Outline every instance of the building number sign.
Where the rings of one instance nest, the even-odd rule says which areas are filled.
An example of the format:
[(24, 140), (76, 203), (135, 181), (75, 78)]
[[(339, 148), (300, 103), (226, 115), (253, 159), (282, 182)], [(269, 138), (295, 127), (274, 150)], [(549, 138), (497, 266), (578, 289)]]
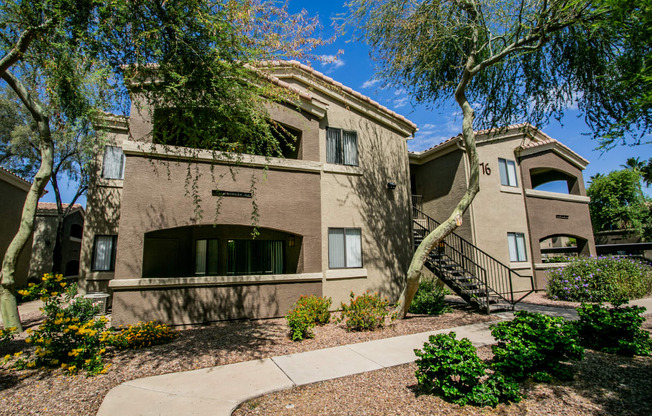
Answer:
[(483, 174), (488, 176), (491, 175), (491, 170), (488, 163), (483, 162), (478, 165), (481, 167), (482, 171)]

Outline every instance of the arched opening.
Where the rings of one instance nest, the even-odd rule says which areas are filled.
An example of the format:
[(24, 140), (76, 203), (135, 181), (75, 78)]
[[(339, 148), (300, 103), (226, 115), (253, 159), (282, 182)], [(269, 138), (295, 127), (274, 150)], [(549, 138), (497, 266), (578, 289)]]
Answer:
[(181, 227), (150, 232), (145, 234), (143, 261), (143, 277), (169, 277), (247, 275), (282, 274), (295, 274), (299, 272), (301, 255), (302, 237), (291, 233), (259, 227), (257, 237), (252, 239), (252, 227), (233, 225), (201, 225)]
[(70, 237), (72, 237), (81, 239), (83, 230), (82, 226), (78, 224), (72, 224), (70, 228)]
[(581, 255), (588, 255), (588, 240), (580, 237), (570, 235), (558, 234), (549, 236), (548, 236), (539, 240), (540, 245), (541, 257), (543, 263), (553, 263), (566, 262)]
[(571, 175), (565, 172), (559, 170), (548, 168), (535, 168), (530, 170), (530, 174), (532, 189), (557, 193), (579, 195), (580, 193), (579, 185), (577, 177)]

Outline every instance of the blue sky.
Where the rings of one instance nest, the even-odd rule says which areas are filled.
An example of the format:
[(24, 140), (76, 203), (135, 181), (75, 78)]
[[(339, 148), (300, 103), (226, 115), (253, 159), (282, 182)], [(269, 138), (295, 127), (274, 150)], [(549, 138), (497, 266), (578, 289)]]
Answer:
[[(435, 110), (428, 110), (425, 105), (415, 106), (408, 95), (401, 91), (380, 88), (382, 82), (374, 78), (374, 62), (370, 59), (367, 46), (363, 43), (350, 41), (350, 36), (346, 35), (336, 39), (335, 43), (317, 48), (313, 53), (326, 57), (335, 55), (340, 51), (339, 59), (328, 62), (310, 62), (313, 67), (340, 82), (366, 95), (416, 123), (419, 129), (414, 138), (408, 142), (409, 151), (421, 151), (459, 133), (461, 129), (461, 117), (457, 116), (459, 109), (451, 100), (450, 104)], [(554, 120), (542, 129), (545, 133), (565, 144), (590, 162), (584, 173), (585, 181), (597, 173), (606, 173), (618, 169), (630, 157), (640, 157), (641, 161), (652, 157), (652, 145), (628, 146), (618, 146), (606, 152), (594, 149), (599, 145), (588, 137), (590, 131), (577, 109), (569, 109), (562, 121), (563, 125)], [(312, 16), (318, 14), (323, 26), (321, 31), (324, 38), (328, 38), (334, 34), (332, 19), (345, 11), (342, 1), (289, 0), (289, 8), (291, 12), (298, 12), (304, 9)], [(63, 189), (64, 201), (68, 201), (75, 190)], [(50, 189), (49, 193), (41, 200), (54, 203), (54, 194)], [(85, 198), (80, 201), (85, 206)], [(652, 194), (649, 188), (645, 193)]]

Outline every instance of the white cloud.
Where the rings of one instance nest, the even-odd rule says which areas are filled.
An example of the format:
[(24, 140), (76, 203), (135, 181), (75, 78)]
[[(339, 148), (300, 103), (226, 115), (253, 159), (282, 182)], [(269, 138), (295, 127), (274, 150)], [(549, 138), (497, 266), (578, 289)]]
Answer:
[(363, 89), (365, 89), (373, 87), (377, 85), (381, 81), (378, 79), (369, 79), (362, 84), (360, 88)]
[(406, 94), (406, 90), (404, 89), (401, 89), (394, 91), (394, 94), (395, 96), (404, 95)]
[(334, 55), (320, 55), (319, 58), (321, 62), (321, 66), (325, 69), (326, 72), (331, 72), (344, 66), (345, 66), (345, 61), (341, 57)]
[(406, 106), (409, 100), (409, 97), (405, 96), (394, 100), (393, 103), (394, 108), (400, 108)]
[(450, 138), (450, 136), (443, 136), (432, 130), (419, 130), (415, 135), (414, 139), (408, 142), (409, 150), (412, 151), (422, 151), (441, 143), (446, 140)]

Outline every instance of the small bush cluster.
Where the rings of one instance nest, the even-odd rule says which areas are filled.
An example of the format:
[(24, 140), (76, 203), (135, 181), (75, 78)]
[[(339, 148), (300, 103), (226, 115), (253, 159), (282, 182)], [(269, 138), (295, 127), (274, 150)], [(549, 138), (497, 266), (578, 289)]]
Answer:
[(8, 328), (0, 328), (0, 345), (2, 345), (12, 339), (13, 339), (14, 336), (17, 328), (15, 327), (10, 327)]
[(21, 351), (3, 358), (1, 365), (9, 364), (16, 369), (47, 367), (61, 367), (65, 373), (72, 375), (84, 370), (88, 376), (106, 373), (111, 364), (105, 365), (104, 356), (108, 346), (113, 345), (117, 348), (134, 348), (166, 342), (176, 337), (177, 333), (164, 325), (156, 325), (152, 322), (131, 327), (114, 335), (107, 328), (107, 319), (103, 317), (96, 317), (100, 309), (99, 304), (78, 294), (76, 285), (67, 286), (61, 275), (44, 274), (40, 284), (30, 284), (27, 289), (20, 291), (20, 295), (27, 299), (40, 298), (44, 303), (42, 310), (45, 316), (43, 323), (35, 330), (28, 329), (26, 343), (36, 346), (33, 352), (25, 353)]
[(315, 336), (311, 329), (316, 325), (323, 325), (330, 321), (330, 309), (332, 302), (332, 298), (319, 297), (312, 295), (310, 296), (303, 296), (297, 301), (286, 315), (286, 319), (290, 328), (290, 336), (293, 341), (298, 341)]
[(548, 278), (546, 290), (549, 297), (558, 300), (585, 302), (622, 302), (626, 300), (640, 298), (652, 292), (652, 267), (637, 260), (625, 257), (584, 257), (573, 260), (566, 266), (548, 272)]
[(451, 307), (444, 301), (445, 297), (448, 292), (446, 288), (442, 286), (438, 286), (433, 280), (422, 280), (419, 285), (418, 289), (413, 299), (409, 309), (409, 313), (435, 315), (440, 315), (451, 311)]
[(543, 314), (520, 311), (515, 313), (514, 320), (502, 322), (492, 326), (492, 336), (499, 342), (491, 348), (494, 354), (493, 367), (496, 371), (506, 375), (516, 380), (521, 380), (531, 377), (538, 381), (548, 382), (554, 378), (562, 380), (572, 379), (573, 375), (569, 366), (565, 362), (572, 360), (582, 360), (584, 351), (579, 343), (576, 329), (574, 325), (560, 317), (551, 317)]
[(456, 333), (452, 333), (429, 336), (429, 342), (424, 344), (423, 350), (415, 350), (417, 368), (416, 375), (419, 386), (426, 391), (437, 394), (446, 400), (461, 405), (488, 406), (494, 407), (501, 402), (518, 402), (521, 398), (517, 384), (498, 373), (487, 374), (488, 366), (477, 355), (476, 350), (468, 339), (456, 340)]
[(139, 349), (155, 345), (167, 343), (175, 339), (179, 336), (179, 332), (166, 324), (161, 324), (154, 321), (150, 321), (145, 323), (141, 322), (124, 328), (121, 326), (118, 327), (118, 332), (110, 334), (107, 338), (107, 343), (119, 349)]
[(107, 321), (105, 317), (95, 318), (99, 311), (98, 305), (78, 294), (76, 285), (67, 286), (61, 275), (44, 274), (41, 284), (28, 286), (21, 294), (27, 299), (40, 298), (44, 303), (43, 311), (46, 318), (36, 330), (27, 330), (28, 336), (25, 341), (36, 346), (33, 354), (17, 357), (13, 365), (18, 368), (49, 367), (59, 366), (69, 374), (75, 374), (84, 369), (88, 375), (104, 374), (109, 367), (104, 365), (103, 355), (105, 351), (106, 327)]
[(583, 304), (578, 310), (579, 320), (576, 324), (581, 343), (588, 348), (608, 353), (628, 356), (639, 355), (652, 355), (652, 340), (649, 333), (641, 328), (645, 319), (642, 315), (647, 309), (643, 307), (631, 306), (624, 306), (619, 305), (613, 308), (604, 307), (600, 304)]
[(375, 329), (384, 326), (386, 317), (389, 315), (389, 302), (387, 298), (381, 298), (378, 293), (371, 294), (368, 292), (356, 297), (352, 291), (350, 295), (351, 300), (349, 306), (341, 302), (341, 320), (344, 320), (347, 330), (352, 331), (366, 331)]

